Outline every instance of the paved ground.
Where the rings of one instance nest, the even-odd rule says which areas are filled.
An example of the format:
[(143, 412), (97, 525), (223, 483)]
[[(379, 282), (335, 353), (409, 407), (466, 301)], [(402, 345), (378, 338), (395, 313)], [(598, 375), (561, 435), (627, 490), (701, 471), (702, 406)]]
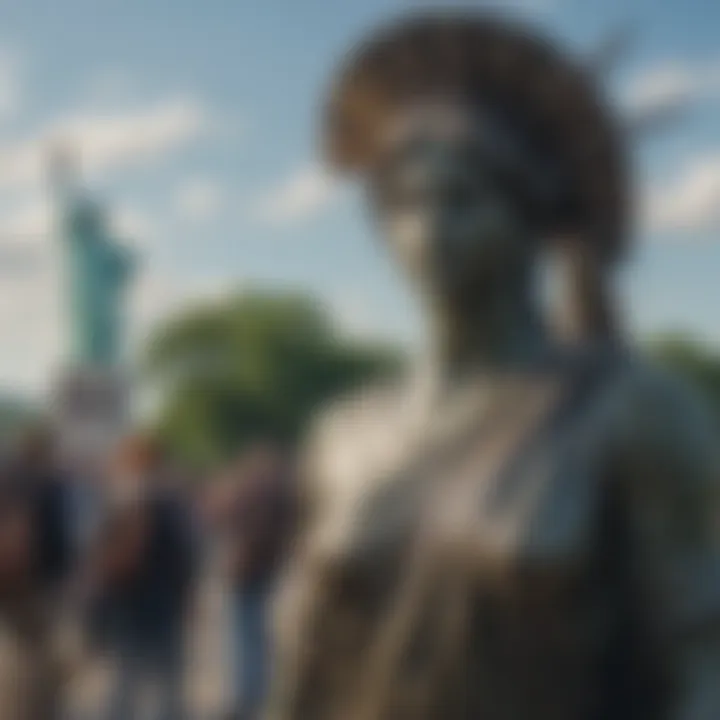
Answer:
[[(226, 706), (229, 670), (224, 649), (228, 627), (225, 594), (219, 581), (209, 574), (201, 586), (196, 614), (189, 640), (189, 664), (186, 684), (189, 704), (192, 710), (191, 720), (215, 720)], [(112, 677), (112, 666), (101, 667), (96, 660), (87, 663), (72, 688), (71, 703), (68, 720), (97, 720)]]

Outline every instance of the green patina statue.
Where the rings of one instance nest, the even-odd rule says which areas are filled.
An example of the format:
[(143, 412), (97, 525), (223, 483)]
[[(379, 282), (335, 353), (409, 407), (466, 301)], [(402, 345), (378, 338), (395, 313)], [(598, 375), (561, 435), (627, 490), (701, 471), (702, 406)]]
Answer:
[(70, 198), (65, 204), (61, 221), (61, 234), (66, 257), (69, 286), (73, 361), (82, 367), (111, 368), (121, 360), (124, 296), (133, 271), (134, 260), (128, 249), (120, 244), (110, 235), (104, 213), (99, 205), (85, 198)]

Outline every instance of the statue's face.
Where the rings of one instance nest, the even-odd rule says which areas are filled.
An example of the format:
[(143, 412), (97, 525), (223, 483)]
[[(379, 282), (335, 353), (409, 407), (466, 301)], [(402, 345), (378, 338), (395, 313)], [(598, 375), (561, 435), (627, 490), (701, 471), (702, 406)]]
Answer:
[(480, 124), (463, 110), (449, 104), (408, 111), (388, 133), (382, 165), (373, 185), (376, 214), (383, 233), (401, 265), (426, 294), (445, 301), (463, 302), (494, 283), (510, 280), (509, 275), (526, 268), (534, 252), (518, 204), (500, 181), (484, 147), (488, 140), (482, 137)]

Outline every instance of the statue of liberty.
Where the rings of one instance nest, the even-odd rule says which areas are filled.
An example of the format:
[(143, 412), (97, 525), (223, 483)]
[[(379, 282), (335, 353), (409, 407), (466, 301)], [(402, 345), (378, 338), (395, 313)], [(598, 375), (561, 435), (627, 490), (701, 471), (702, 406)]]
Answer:
[(127, 291), (134, 272), (135, 260), (129, 249), (113, 236), (103, 207), (78, 187), (75, 158), (65, 148), (52, 154), (50, 168), (57, 213), (56, 237), (61, 249), (65, 290), (62, 298), (69, 325), (67, 365), (61, 374), (53, 402), (61, 444), (69, 462), (84, 465), (102, 461), (127, 430), (130, 419), (130, 385), (123, 366), (125, 338), (125, 311)]
[(100, 204), (78, 190), (73, 178), (72, 160), (66, 152), (54, 155), (52, 166), (59, 211), (59, 239), (63, 247), (66, 278), (73, 364), (81, 368), (111, 369), (122, 359), (125, 297), (134, 270), (135, 262), (131, 252), (111, 235), (104, 210)]

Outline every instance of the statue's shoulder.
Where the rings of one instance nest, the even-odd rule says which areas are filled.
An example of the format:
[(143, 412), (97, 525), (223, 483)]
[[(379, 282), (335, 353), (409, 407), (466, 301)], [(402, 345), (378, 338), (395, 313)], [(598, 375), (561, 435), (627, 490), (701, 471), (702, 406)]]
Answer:
[(305, 446), (305, 473), (311, 482), (319, 486), (323, 494), (331, 494), (358, 476), (379, 448), (392, 440), (394, 429), (401, 418), (401, 406), (405, 390), (401, 382), (389, 380), (354, 391), (339, 398), (320, 410), (312, 423)]
[(385, 435), (392, 431), (394, 420), (397, 416), (404, 389), (400, 382), (388, 380), (355, 390), (340, 397), (320, 409), (312, 423), (311, 434), (311, 444), (319, 450), (349, 449), (359, 446), (365, 446), (376, 434)]

